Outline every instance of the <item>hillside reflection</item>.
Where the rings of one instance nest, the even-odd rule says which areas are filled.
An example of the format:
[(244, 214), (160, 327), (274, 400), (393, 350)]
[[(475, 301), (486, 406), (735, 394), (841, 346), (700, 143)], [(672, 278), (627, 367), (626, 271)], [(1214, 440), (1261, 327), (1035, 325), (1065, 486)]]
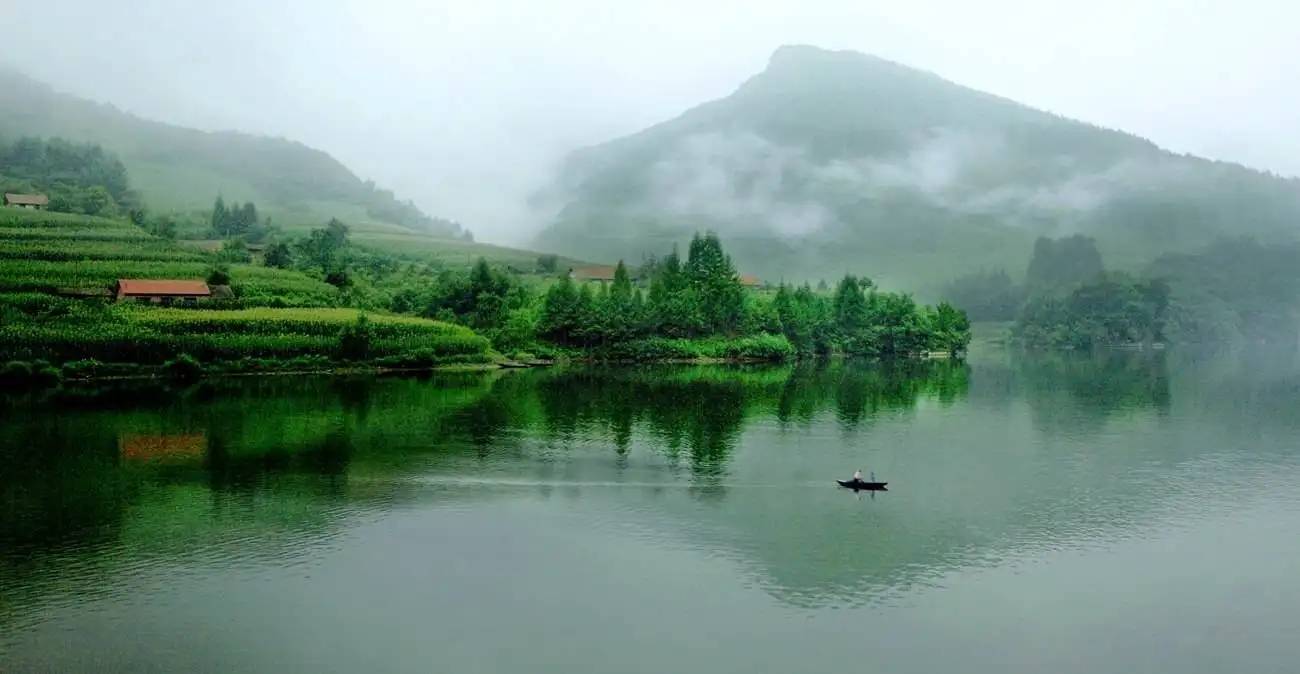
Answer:
[[(0, 586), (0, 625), (55, 590), (111, 588), (114, 575), (135, 566), (235, 558), (241, 563), (274, 565), (305, 557), (357, 521), (405, 504), (426, 507), (515, 499), (545, 504), (558, 493), (584, 501), (583, 511), (617, 513), (620, 524), (736, 561), (773, 595), (798, 605), (871, 602), (967, 564), (996, 561), (1021, 550), (1126, 535), (1155, 519), (1163, 504), (1198, 478), (1194, 459), (1223, 450), (1221, 430), (1249, 423), (1266, 440), (1269, 427), (1289, 432), (1295, 421), (1251, 412), (1213, 395), (1216, 389), (1270, 400), (1264, 411), (1300, 404), (1294, 377), (1243, 375), (1239, 369), (1183, 364), (1183, 378), (1172, 378), (1162, 354), (1110, 354), (1103, 357), (1009, 357), (974, 364), (931, 362), (889, 366), (836, 362), (784, 367), (595, 368), (381, 379), (230, 379), (183, 387), (133, 384), (6, 400), (0, 432)], [(877, 500), (856, 501), (829, 480), (865, 465), (894, 485)], [(1274, 461), (1282, 447), (1263, 443), (1230, 461)]]

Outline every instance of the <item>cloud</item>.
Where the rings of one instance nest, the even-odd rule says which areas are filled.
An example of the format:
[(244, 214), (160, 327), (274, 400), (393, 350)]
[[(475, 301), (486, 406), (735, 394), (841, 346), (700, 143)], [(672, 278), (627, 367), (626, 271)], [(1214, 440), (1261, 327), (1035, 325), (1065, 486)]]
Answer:
[(1188, 179), (1189, 162), (1165, 155), (1123, 158), (1108, 164), (1085, 166), (1074, 156), (1028, 157), (1014, 149), (1005, 137), (995, 134), (978, 134), (938, 127), (916, 137), (904, 151), (888, 155), (818, 160), (802, 148), (774, 143), (750, 131), (709, 132), (691, 135), (674, 142), (645, 172), (643, 197), (620, 207), (629, 212), (646, 216), (667, 214), (682, 219), (701, 219), (725, 233), (774, 236), (793, 239), (834, 232), (841, 223), (840, 213), (870, 206), (872, 200), (916, 198), (927, 205), (952, 212), (954, 216), (990, 215), (1009, 225), (1055, 221), (1062, 230), (1118, 197), (1140, 191), (1174, 188)]

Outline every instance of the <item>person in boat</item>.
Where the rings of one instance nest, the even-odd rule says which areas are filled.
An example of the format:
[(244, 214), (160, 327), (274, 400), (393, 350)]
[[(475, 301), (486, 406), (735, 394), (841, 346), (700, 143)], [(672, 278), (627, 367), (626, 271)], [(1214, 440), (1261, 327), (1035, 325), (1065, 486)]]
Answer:
[(856, 482), (862, 482), (862, 474), (859, 468), (854, 472), (852, 480)]

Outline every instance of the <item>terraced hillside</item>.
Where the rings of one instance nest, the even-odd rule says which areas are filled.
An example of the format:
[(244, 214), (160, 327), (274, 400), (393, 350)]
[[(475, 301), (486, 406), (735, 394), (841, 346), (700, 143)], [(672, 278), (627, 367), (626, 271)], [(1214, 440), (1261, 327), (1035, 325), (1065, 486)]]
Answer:
[[(371, 314), (360, 324), (357, 309), (339, 307), (339, 290), (305, 273), (244, 264), (229, 265), (234, 298), (202, 308), (169, 308), (113, 303), (107, 295), (117, 279), (203, 279), (212, 269), (216, 259), (209, 253), (152, 236), (125, 221), (46, 212), (0, 209), (0, 361), (33, 360), (64, 362), (90, 359), (113, 363), (158, 364), (185, 354), (207, 361), (312, 358), (380, 361), (399, 366), (487, 360), (489, 342), (465, 327), (418, 318)], [(343, 335), (350, 330), (354, 333), (348, 345)]]

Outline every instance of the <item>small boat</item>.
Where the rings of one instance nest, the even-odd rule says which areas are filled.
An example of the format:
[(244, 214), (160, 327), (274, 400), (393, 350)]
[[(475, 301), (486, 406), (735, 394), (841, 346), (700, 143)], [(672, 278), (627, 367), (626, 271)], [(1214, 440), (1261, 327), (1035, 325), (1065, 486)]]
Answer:
[(835, 480), (842, 487), (849, 488), (854, 490), (887, 491), (887, 482), (869, 482), (855, 479), (853, 480)]

